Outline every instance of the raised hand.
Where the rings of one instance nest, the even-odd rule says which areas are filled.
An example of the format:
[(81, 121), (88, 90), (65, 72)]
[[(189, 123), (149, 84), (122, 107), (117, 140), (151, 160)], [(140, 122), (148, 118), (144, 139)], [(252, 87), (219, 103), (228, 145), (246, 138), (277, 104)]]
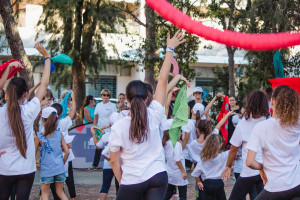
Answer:
[(13, 67), (18, 68), (22, 68), (23, 67), (21, 63), (16, 61), (12, 62), (8, 65), (9, 68)]
[(39, 53), (43, 55), (44, 58), (50, 57), (50, 54), (49, 53), (40, 42), (36, 42), (35, 47), (39, 52)]
[(184, 32), (183, 32), (180, 30), (178, 30), (172, 38), (170, 38), (170, 34), (168, 32), (167, 39), (167, 46), (170, 47), (174, 48), (174, 49), (179, 45), (185, 42), (186, 40), (184, 39), (185, 35)]

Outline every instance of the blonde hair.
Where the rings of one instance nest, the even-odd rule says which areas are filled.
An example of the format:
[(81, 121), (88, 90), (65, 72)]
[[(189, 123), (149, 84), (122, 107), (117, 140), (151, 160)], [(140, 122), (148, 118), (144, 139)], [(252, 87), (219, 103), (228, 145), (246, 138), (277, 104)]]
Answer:
[(100, 93), (100, 95), (101, 97), (103, 93), (106, 92), (108, 93), (109, 97), (111, 97), (111, 94), (109, 90), (107, 89), (102, 89)]
[(293, 126), (298, 124), (300, 112), (300, 105), (299, 94), (293, 89), (287, 86), (283, 85), (281, 85), (276, 88), (273, 93), (272, 98), (275, 102), (275, 112), (277, 117), (279, 118), (281, 126)]
[(221, 147), (219, 146), (223, 144), (223, 140), (221, 136), (214, 134), (212, 134), (207, 137), (203, 148), (200, 154), (202, 160), (205, 161), (209, 160), (216, 157), (220, 151)]

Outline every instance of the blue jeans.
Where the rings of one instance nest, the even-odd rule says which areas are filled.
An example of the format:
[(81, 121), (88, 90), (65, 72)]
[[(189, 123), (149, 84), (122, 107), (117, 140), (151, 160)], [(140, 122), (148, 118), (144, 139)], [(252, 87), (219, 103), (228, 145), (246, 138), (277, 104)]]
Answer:
[[(100, 193), (108, 193), (109, 190), (111, 185), (111, 182), (114, 176), (113, 170), (111, 169), (103, 169), (103, 180), (102, 187), (100, 191)], [(115, 178), (116, 193), (118, 193), (119, 185), (117, 179)]]

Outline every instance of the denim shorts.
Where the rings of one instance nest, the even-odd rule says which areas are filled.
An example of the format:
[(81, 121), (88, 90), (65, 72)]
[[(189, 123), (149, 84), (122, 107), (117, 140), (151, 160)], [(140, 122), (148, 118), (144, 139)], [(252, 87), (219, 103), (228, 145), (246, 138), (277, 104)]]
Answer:
[(64, 182), (66, 179), (65, 173), (60, 174), (55, 176), (49, 177), (41, 177), (41, 183), (48, 184), (50, 184), (56, 182)]

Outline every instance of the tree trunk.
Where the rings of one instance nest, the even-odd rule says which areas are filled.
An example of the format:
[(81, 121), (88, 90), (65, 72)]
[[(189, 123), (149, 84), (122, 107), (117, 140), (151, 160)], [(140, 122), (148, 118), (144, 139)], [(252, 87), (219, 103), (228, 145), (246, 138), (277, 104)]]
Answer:
[(234, 49), (231, 47), (226, 47), (228, 54), (229, 60), (228, 58), (229, 64), (228, 70), (229, 74), (229, 93), (231, 96), (235, 96), (235, 86), (234, 82), (235, 84), (234, 69)]
[(13, 13), (13, 9), (11, 5), (9, 0), (0, 0), (0, 14), (2, 18), (5, 30), (6, 37), (11, 50), (12, 55), (14, 59), (17, 59), (23, 62), (25, 66), (25, 69), (20, 71), (20, 76), (25, 79), (25, 80), (30, 88), (33, 87), (33, 79), (32, 66), (25, 52), (24, 47), (17, 28), (17, 25), (14, 19)]
[(147, 46), (145, 54), (146, 54), (145, 69), (145, 82), (151, 85), (153, 89), (155, 89), (157, 84), (155, 79), (154, 76), (155, 75), (154, 68), (154, 63), (153, 61), (155, 57), (155, 23), (154, 12), (146, 3), (145, 7), (146, 27), (146, 40)]

